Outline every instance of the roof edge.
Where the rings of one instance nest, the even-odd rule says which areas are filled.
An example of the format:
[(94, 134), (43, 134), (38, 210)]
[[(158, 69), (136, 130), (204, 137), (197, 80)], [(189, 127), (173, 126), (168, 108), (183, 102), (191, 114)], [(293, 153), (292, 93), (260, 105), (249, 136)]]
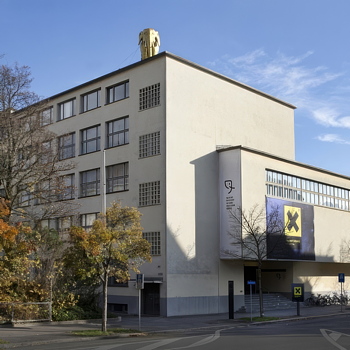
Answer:
[(188, 60), (181, 57), (165, 51), (164, 53), (168, 57), (172, 58), (178, 61), (197, 69), (210, 74), (228, 82), (232, 83), (242, 88), (262, 96), (293, 109), (296, 109), (297, 107), (289, 103), (275, 97), (259, 90), (250, 86), (228, 77), (224, 75), (205, 67)]
[(226, 146), (228, 147), (222, 146), (221, 148), (219, 145), (216, 151), (219, 153), (232, 150), (239, 150), (260, 155), (271, 159), (279, 160), (279, 161), (287, 163), (311, 170), (317, 171), (325, 174), (341, 178), (346, 180), (350, 180), (350, 176), (348, 176), (330, 171), (325, 169), (310, 165), (293, 160), (284, 158), (265, 152), (255, 149), (247, 147), (241, 145), (238, 145), (234, 146)]
[(139, 66), (161, 58), (166, 57), (170, 58), (206, 73), (228, 82), (236, 85), (242, 88), (262, 96), (293, 109), (297, 109), (295, 106), (266, 93), (230, 78), (193, 62), (171, 53), (167, 51), (162, 52), (145, 60), (141, 60), (132, 64), (116, 70), (81, 84), (68, 89), (44, 99), (42, 101), (49, 101), (89, 85), (126, 71), (134, 68)]

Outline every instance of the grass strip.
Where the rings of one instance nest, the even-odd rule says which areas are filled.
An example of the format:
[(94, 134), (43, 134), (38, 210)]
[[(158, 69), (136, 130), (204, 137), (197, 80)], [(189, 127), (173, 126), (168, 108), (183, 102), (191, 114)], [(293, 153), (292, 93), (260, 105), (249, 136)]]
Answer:
[(254, 317), (253, 316), (252, 321), (250, 317), (243, 317), (245, 318), (240, 318), (240, 320), (247, 322), (262, 322), (269, 321), (278, 320), (281, 318), (275, 317)]
[(142, 333), (142, 332), (132, 329), (116, 328), (112, 328), (105, 331), (107, 332), (103, 332), (100, 330), (84, 330), (72, 331), (71, 334), (79, 336), (85, 336), (89, 337), (100, 336), (105, 336), (119, 334)]

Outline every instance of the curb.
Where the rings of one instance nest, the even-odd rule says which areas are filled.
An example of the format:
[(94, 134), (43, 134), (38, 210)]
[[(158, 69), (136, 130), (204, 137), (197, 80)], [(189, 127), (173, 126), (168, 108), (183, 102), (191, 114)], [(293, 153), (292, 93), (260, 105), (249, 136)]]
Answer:
[(21, 347), (28, 346), (38, 346), (48, 344), (53, 344), (77, 342), (85, 342), (94, 340), (105, 339), (112, 339), (121, 338), (136, 337), (147, 336), (147, 333), (123, 333), (117, 334), (107, 336), (85, 337), (78, 337), (71, 334), (71, 338), (59, 339), (52, 340), (32, 341), (19, 343), (15, 343), (11, 344), (11, 343), (0, 344), (0, 348), (8, 349)]
[[(15, 322), (10, 324), (6, 324), (0, 325), (0, 330), (2, 326), (3, 327), (12, 327), (17, 328), (15, 327), (32, 326), (30, 327), (36, 326), (40, 326), (45, 325), (43, 326), (58, 325), (63, 325), (68, 324), (66, 325), (72, 324), (76, 325), (81, 324), (100, 324), (102, 323), (102, 319), (90, 319), (86, 320), (79, 320), (63, 321), (41, 322)], [(119, 323), (123, 320), (122, 319), (119, 315), (118, 317), (111, 319), (107, 320), (107, 324), (112, 325)]]

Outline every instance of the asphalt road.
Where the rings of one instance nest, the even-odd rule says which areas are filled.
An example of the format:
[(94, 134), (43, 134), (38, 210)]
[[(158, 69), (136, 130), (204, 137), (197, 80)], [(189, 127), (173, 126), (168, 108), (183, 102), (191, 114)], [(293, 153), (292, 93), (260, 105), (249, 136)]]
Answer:
[(188, 349), (211, 350), (215, 349), (222, 350), (272, 350), (276, 349), (289, 350), (330, 350), (335, 349), (350, 350), (350, 315), (341, 315), (325, 318), (290, 321), (240, 327), (224, 326), (220, 328), (216, 327), (177, 333), (152, 334), (141, 338), (109, 338), (78, 341), (73, 338), (63, 343), (37, 344), (32, 346), (17, 348), (24, 350), (46, 350), (51, 349), (78, 350), (151, 350), (155, 349), (162, 350)]

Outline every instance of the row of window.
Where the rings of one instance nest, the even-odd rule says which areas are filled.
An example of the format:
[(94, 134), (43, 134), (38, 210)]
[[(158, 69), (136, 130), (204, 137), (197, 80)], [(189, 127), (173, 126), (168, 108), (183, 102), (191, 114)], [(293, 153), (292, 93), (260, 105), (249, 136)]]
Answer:
[[(41, 221), (41, 226), (56, 230), (62, 232), (66, 231), (73, 225), (74, 217), (64, 217), (62, 218), (57, 218), (45, 220)], [(143, 238), (147, 240), (151, 245), (151, 250), (150, 252), (152, 256), (161, 255), (161, 241), (160, 232), (143, 232)], [(93, 222), (98, 218), (98, 213), (90, 213), (86, 214), (80, 214), (80, 226), (87, 230), (91, 229)]]
[[(124, 191), (129, 190), (129, 168), (128, 163), (117, 164), (106, 167), (106, 192), (109, 193)], [(100, 194), (100, 168), (86, 171), (80, 173), (80, 197), (84, 197), (98, 195)]]
[(285, 174), (278, 172), (268, 170), (266, 173), (266, 189), (267, 195), (299, 201), (315, 205), (320, 205), (349, 211), (349, 190), (347, 189), (329, 185), (322, 183)]
[[(123, 145), (129, 143), (129, 117), (124, 117), (106, 123), (106, 148), (110, 148)], [(101, 136), (101, 128), (99, 124), (82, 130), (80, 132), (80, 154), (86, 154), (102, 150), (100, 142)], [(139, 157), (143, 158), (160, 154), (160, 132), (155, 132), (150, 134), (139, 136)], [(75, 157), (76, 143), (76, 137), (75, 132), (58, 137), (58, 143), (59, 159), (62, 160)]]
[[(158, 106), (160, 103), (160, 83), (158, 83), (139, 90), (139, 109), (140, 111)], [(96, 89), (80, 96), (80, 113), (84, 113), (91, 110), (101, 107), (101, 89)], [(126, 82), (119, 83), (110, 87), (106, 88), (106, 104), (108, 104), (125, 99), (129, 97), (129, 81), (124, 81)], [(75, 116), (77, 113), (77, 100), (75, 97), (57, 105), (57, 121), (63, 120)], [(41, 114), (41, 122), (42, 126), (52, 124), (54, 120), (54, 110), (52, 105), (51, 107), (45, 110)]]
[[(106, 123), (106, 148), (114, 147), (130, 143), (129, 142), (129, 117), (124, 117)], [(96, 125), (85, 129), (80, 130), (80, 154), (87, 154), (93, 152), (100, 151), (101, 147), (100, 143), (101, 135), (101, 125)], [(59, 159), (62, 160), (75, 157), (76, 136), (74, 132), (58, 137), (58, 141)]]
[[(50, 186), (50, 182), (41, 184), (40, 188), (31, 191), (23, 190), (19, 200), (19, 205), (24, 206), (40, 204), (50, 201), (75, 199), (75, 174), (69, 174), (61, 177), (62, 180), (60, 186)], [(121, 163), (106, 167), (106, 194), (111, 193), (125, 191), (129, 189), (129, 163)], [(79, 197), (85, 197), (100, 195), (100, 168), (79, 172)], [(160, 181), (155, 181), (146, 183), (139, 184), (139, 207), (156, 205), (160, 204)]]

